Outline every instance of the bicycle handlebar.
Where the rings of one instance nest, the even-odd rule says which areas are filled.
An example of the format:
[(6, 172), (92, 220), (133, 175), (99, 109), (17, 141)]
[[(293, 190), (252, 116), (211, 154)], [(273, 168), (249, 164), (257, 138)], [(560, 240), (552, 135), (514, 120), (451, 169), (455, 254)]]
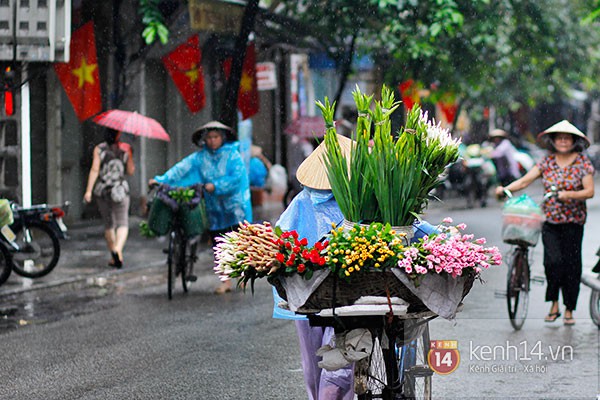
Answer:
[(550, 191), (545, 194), (544, 197), (546, 199), (559, 196), (558, 195), (558, 189), (556, 186), (552, 185), (550, 188)]
[(512, 198), (513, 196), (512, 192), (508, 189), (504, 188), (503, 190), (503, 194), (499, 195), (497, 195), (497, 199), (499, 200), (503, 200), (505, 198)]

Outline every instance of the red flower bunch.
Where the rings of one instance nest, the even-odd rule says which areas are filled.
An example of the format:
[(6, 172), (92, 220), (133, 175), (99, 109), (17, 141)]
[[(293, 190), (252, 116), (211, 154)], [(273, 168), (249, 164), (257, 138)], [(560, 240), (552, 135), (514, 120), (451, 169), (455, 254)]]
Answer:
[(282, 232), (277, 226), (276, 231), (278, 238), (275, 243), (280, 248), (276, 256), (277, 261), (281, 264), (285, 275), (290, 275), (297, 273), (307, 279), (311, 279), (314, 270), (325, 268), (326, 258), (323, 254), (327, 246), (328, 242), (317, 242), (312, 248), (308, 246), (308, 241), (305, 237), (300, 239), (298, 234), (295, 230)]

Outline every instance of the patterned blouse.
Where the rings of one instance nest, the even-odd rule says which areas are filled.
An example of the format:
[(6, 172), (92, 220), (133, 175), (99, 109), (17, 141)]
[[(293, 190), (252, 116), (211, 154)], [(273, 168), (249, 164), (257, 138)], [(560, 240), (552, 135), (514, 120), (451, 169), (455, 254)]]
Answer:
[[(551, 191), (551, 186), (556, 186), (558, 191), (574, 191), (583, 189), (583, 185), (582, 181), (585, 176), (594, 174), (594, 168), (590, 160), (586, 155), (579, 153), (573, 162), (569, 165), (563, 168), (557, 164), (555, 154), (550, 154), (543, 158), (537, 165), (541, 172), (544, 189), (546, 193)], [(544, 200), (542, 207), (545, 213), (546, 221), (554, 224), (571, 223), (575, 223), (583, 225), (586, 221), (587, 213), (586, 202), (582, 200), (569, 199), (564, 201), (560, 201), (555, 197), (551, 197)]]

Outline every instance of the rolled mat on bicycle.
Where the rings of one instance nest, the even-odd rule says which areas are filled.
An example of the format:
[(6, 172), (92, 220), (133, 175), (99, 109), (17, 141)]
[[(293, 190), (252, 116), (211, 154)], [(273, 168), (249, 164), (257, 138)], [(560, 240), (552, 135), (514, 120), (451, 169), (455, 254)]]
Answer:
[(312, 279), (307, 280), (298, 275), (276, 278), (270, 281), (280, 296), (287, 300), (290, 310), (300, 313), (311, 313), (317, 310), (351, 305), (362, 296), (383, 296), (398, 297), (406, 301), (409, 305), (408, 312), (417, 312), (429, 310), (442, 317), (448, 319), (454, 318), (461, 302), (471, 289), (475, 279), (475, 275), (471, 273), (454, 278), (448, 275), (426, 274), (421, 277), (417, 286), (404, 272), (396, 268), (387, 271), (366, 273), (356, 276), (351, 283), (339, 278), (327, 270), (315, 271)]

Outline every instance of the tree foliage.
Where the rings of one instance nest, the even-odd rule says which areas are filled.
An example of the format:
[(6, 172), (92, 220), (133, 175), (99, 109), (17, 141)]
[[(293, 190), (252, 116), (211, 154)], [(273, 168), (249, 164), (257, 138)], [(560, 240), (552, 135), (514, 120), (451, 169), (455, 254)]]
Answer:
[(139, 11), (142, 16), (142, 22), (145, 27), (142, 33), (142, 35), (147, 45), (149, 45), (155, 42), (157, 37), (163, 45), (168, 42), (169, 32), (168, 28), (166, 27), (164, 17), (159, 8), (160, 0), (139, 0)]
[(551, 96), (560, 96), (571, 88), (583, 85), (587, 88), (593, 86), (598, 54), (598, 30), (581, 22), (591, 10), (585, 0), (467, 0), (285, 0), (280, 7), (281, 11), (310, 25), (314, 35), (327, 45), (327, 52), (339, 65), (350, 37), (356, 34), (356, 53), (372, 55), (383, 74), (385, 83), (394, 86), (409, 78), (422, 82), (425, 86), (438, 88), (430, 100), (435, 101), (444, 93), (453, 92), (468, 106), (477, 104), (494, 105), (502, 112), (516, 109), (523, 105), (532, 105)]
[[(580, 0), (446, 0), (273, 0), (260, 3), (274, 13), (294, 20), (307, 27), (297, 34), (312, 36), (319, 47), (313, 50), (325, 52), (335, 63), (340, 81), (335, 100), (339, 99), (354, 56), (367, 54), (374, 59), (386, 83), (393, 87), (407, 79), (417, 80), (427, 87), (435, 87), (430, 100), (434, 102), (447, 93), (454, 93), (467, 108), (478, 104), (493, 105), (502, 113), (527, 105), (534, 105), (543, 100), (563, 95), (573, 88), (596, 90), (600, 49), (599, 31), (594, 21), (600, 13), (600, 1)], [(164, 44), (168, 39), (168, 32), (158, 8), (160, 0), (139, 0), (145, 28), (143, 35), (148, 44), (158, 37)]]

